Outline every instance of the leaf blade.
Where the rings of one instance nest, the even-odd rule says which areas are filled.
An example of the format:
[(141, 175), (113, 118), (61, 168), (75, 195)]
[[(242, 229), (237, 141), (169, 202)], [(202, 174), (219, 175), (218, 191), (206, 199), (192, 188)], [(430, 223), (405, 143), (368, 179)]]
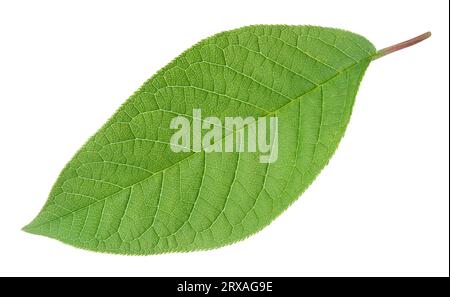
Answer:
[[(315, 27), (253, 26), (222, 33), (206, 39), (184, 53), (146, 82), (86, 144), (66, 167), (53, 188), (48, 201), (39, 215), (25, 230), (29, 232), (48, 236), (79, 247), (99, 251), (129, 254), (151, 254), (172, 251), (185, 251), (217, 247), (240, 240), (260, 230), (276, 217), (302, 193), (325, 165), (336, 148), (348, 122), (359, 82), (375, 51), (370, 42), (355, 34), (339, 30)], [(167, 127), (172, 116), (180, 114), (193, 118), (189, 111), (199, 106), (210, 115), (252, 117), (278, 115), (280, 119), (280, 158), (273, 166), (256, 162), (254, 154), (210, 154), (200, 153), (172, 154), (167, 148), (170, 135), (157, 127)], [(284, 183), (273, 179), (272, 175), (282, 176), (290, 181)], [(325, 152), (319, 142), (326, 142), (330, 148)], [(296, 138), (290, 134), (297, 129), (301, 130)], [(292, 125), (292, 118), (298, 118), (297, 127)], [(270, 201), (277, 193), (283, 197)], [(335, 114), (326, 110), (338, 111), (339, 121)], [(296, 171), (300, 168), (304, 171), (300, 177)], [(219, 171), (209, 164), (218, 164)], [(294, 158), (296, 167), (290, 166)]]

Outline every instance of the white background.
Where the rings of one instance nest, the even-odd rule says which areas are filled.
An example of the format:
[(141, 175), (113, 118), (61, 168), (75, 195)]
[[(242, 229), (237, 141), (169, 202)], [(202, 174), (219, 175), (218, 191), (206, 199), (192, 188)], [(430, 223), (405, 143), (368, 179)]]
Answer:
[[(231, 1), (71, 1), (0, 1), (0, 275), (44, 275), (259, 276), (449, 276), (449, 78), (448, 1), (297, 1)], [(213, 251), (142, 257), (114, 256), (83, 251), (44, 237), (34, 236), (20, 231), (40, 210), (58, 173), (75, 152), (144, 81), (181, 52), (201, 39), (218, 32), (246, 25), (261, 24), (309, 24), (342, 28), (362, 34), (380, 48), (396, 43), (430, 30), (434, 36), (423, 43), (371, 63), (362, 84), (348, 130), (335, 156), (315, 182), (295, 204), (263, 231), (245, 241)]]

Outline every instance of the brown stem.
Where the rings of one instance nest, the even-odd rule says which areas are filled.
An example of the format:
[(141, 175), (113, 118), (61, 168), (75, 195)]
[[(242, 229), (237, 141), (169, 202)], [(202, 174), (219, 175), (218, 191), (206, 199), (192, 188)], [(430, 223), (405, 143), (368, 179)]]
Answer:
[(430, 37), (431, 36), (431, 32), (427, 32), (423, 34), (408, 40), (389, 47), (382, 49), (377, 52), (373, 58), (373, 60), (377, 59), (402, 49), (409, 47), (418, 43)]

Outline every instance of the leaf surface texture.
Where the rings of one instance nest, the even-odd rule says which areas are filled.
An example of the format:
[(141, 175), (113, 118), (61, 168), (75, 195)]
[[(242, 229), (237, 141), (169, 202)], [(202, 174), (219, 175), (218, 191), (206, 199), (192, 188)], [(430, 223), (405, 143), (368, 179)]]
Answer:
[[(308, 26), (256, 25), (220, 33), (198, 43), (175, 59), (151, 78), (125, 102), (104, 126), (88, 140), (61, 172), (42, 211), (24, 230), (29, 232), (50, 237), (81, 248), (102, 252), (141, 255), (215, 248), (244, 239), (266, 226), (300, 196), (330, 160), (348, 124), (358, 87), (365, 71), (376, 51), (372, 44), (361, 36), (342, 30)], [(247, 152), (223, 153), (188, 152), (176, 153), (171, 150), (169, 142), (173, 132), (169, 127), (171, 119), (179, 115), (192, 119), (192, 109), (202, 109), (202, 117), (278, 117), (278, 160), (273, 163), (259, 163), (259, 154)]]

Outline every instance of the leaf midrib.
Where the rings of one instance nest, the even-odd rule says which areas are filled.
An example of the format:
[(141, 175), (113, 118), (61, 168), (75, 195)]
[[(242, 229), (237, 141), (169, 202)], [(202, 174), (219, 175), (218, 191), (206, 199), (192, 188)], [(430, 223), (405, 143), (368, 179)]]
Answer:
[[(130, 185), (103, 198), (68, 213), (42, 223), (32, 227), (32, 223), (24, 228), (25, 230), (35, 229), (50, 223), (54, 221), (59, 220), (67, 216), (83, 210), (92, 206), (98, 203), (102, 202), (115, 195), (123, 191), (133, 187), (138, 184), (152, 177), (173, 167), (199, 153), (200, 152), (194, 152), (186, 157), (161, 170), (157, 171), (150, 175)], [(375, 54), (371, 54), (366, 57), (359, 60), (344, 68), (340, 71), (337, 71), (336, 74), (327, 79), (320, 84), (316, 84), (313, 88), (306, 92), (293, 99), (275, 110), (262, 116), (267, 117), (274, 114), (288, 106), (296, 102), (305, 96), (313, 92), (319, 88), (322, 87), (335, 78), (345, 72), (356, 66), (361, 64), (364, 60), (372, 60)], [(205, 147), (206, 148), (212, 146), (221, 141), (232, 134), (228, 134), (217, 141)], [(240, 129), (236, 129), (233, 134), (244, 129), (248, 126), (252, 124), (257, 121), (253, 121), (253, 122), (247, 125), (243, 125)]]

